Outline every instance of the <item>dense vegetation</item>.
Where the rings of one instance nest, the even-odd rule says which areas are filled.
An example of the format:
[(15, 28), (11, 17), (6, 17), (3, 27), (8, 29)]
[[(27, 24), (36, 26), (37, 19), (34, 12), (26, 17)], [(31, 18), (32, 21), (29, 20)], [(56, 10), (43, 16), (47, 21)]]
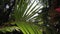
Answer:
[(60, 24), (59, 21), (60, 23), (60, 14), (59, 13), (55, 11), (55, 7), (56, 8), (60, 6), (59, 1), (60, 0), (0, 0), (0, 34), (60, 34), (60, 26), (59, 28)]

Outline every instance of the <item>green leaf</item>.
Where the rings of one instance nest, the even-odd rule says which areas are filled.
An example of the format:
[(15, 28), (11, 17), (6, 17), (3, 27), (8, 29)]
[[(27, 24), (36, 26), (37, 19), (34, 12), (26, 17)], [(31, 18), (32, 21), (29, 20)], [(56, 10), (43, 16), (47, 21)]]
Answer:
[(32, 23), (23, 22), (19, 22), (17, 23), (16, 23), (18, 27), (19, 27), (24, 34), (42, 34), (42, 30), (41, 32), (39, 28), (37, 25), (30, 24)]

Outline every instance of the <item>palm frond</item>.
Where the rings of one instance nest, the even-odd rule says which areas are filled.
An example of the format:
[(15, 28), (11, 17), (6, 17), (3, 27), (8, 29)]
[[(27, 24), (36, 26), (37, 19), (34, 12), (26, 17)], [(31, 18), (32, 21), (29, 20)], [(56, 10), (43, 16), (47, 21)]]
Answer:
[(21, 29), (24, 34), (42, 34), (42, 32), (37, 25), (31, 24), (30, 22), (30, 24), (26, 22), (20, 22), (16, 23), (19, 28)]
[[(43, 21), (42, 21), (42, 13), (38, 12), (41, 11), (42, 12), (41, 10), (42, 10), (43, 7), (45, 7), (44, 3), (42, 3), (42, 0), (38, 0), (38, 2), (36, 0), (33, 0), (33, 1), (32, 0), (17, 0), (15, 1), (15, 6), (14, 6), (14, 14), (13, 15), (15, 19), (15, 21), (12, 22), (15, 23), (17, 26), (7, 27), (0, 29), (0, 31), (5, 32), (5, 31), (8, 31), (10, 32), (13, 31), (15, 28), (16, 30), (20, 29), (24, 34), (44, 34), (42, 33), (43, 30), (41, 28), (40, 25), (44, 23), (42, 23)], [(39, 26), (32, 22), (30, 22), (30, 20), (35, 20), (34, 18), (36, 18), (36, 20), (40, 20), (41, 19), (41, 22), (40, 21), (38, 22)], [(32, 1), (32, 2), (31, 2)], [(44, 6), (43, 5), (44, 5)]]
[[(26, 3), (27, 0), (25, 1), (24, 0), (20, 0), (20, 2), (18, 4), (16, 3), (17, 4), (15, 8), (14, 15), (15, 16), (16, 20), (15, 22), (20, 29), (24, 34), (42, 34), (42, 32), (37, 25), (34, 25), (33, 23), (32, 24), (30, 22), (28, 22), (26, 20), (31, 17), (26, 17), (29, 16), (29, 14), (30, 14), (30, 16), (32, 16), (37, 13), (35, 13), (36, 10), (38, 10), (37, 12), (40, 11), (38, 10), (40, 7), (38, 7), (38, 9), (35, 9), (36, 7), (39, 3), (36, 4), (34, 7), (32, 7), (34, 5), (34, 2), (37, 2), (35, 0), (31, 3), (31, 5), (29, 6), (29, 4), (28, 5), (29, 1)], [(30, 14), (30, 13), (33, 13), (33, 15)], [(30, 7), (28, 8), (28, 6)], [(33, 12), (33, 10), (35, 11)], [(17, 7), (17, 6), (19, 6)], [(35, 9), (35, 10), (34, 9)], [(36, 31), (35, 31), (36, 30)]]

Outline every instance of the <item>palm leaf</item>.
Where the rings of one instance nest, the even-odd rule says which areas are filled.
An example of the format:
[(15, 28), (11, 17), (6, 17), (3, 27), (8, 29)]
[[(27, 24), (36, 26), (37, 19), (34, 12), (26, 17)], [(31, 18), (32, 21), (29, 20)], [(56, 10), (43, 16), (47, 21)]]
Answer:
[[(26, 1), (23, 0), (20, 0), (20, 2), (17, 4), (18, 1), (16, 2), (17, 5), (15, 7), (14, 15), (16, 19), (15, 19), (16, 21), (15, 22), (22, 32), (25, 34), (42, 34), (42, 31), (40, 31), (39, 27), (37, 25), (34, 25), (33, 23), (32, 24), (30, 22), (26, 22), (27, 19), (24, 18), (29, 18), (29, 17), (27, 17), (27, 14), (28, 14), (33, 11), (33, 9), (35, 9), (36, 6), (38, 5), (38, 3), (31, 10), (29, 13), (30, 8), (33, 6), (34, 2), (36, 1), (34, 0), (34, 2), (30, 5), (30, 7), (27, 9), (28, 3), (30, 2), (27, 0)], [(28, 2), (26, 3), (26, 1), (28, 1)], [(26, 12), (24, 11), (27, 10)], [(17, 5), (19, 6), (17, 7)], [(23, 5), (25, 5), (23, 6)], [(38, 8), (39, 9), (39, 7)], [(24, 14), (24, 13), (26, 13)], [(34, 13), (34, 12), (33, 12)], [(23, 15), (24, 15), (24, 16)], [(32, 15), (33, 16), (33, 15)], [(22, 16), (23, 16), (23, 17)], [(36, 31), (35, 31), (36, 30)]]
[(16, 23), (19, 28), (21, 29), (24, 34), (42, 34), (42, 32), (37, 25), (26, 23), (28, 22), (18, 22), (20, 23)]
[[(5, 31), (9, 31), (10, 32), (13, 31), (15, 29), (17, 30), (20, 29), (24, 34), (42, 34), (42, 29), (40, 29), (40, 26), (37, 25), (31, 22), (29, 20), (32, 20), (32, 19), (37, 18), (37, 19), (40, 19), (40, 16), (39, 16), (40, 14), (37, 13), (40, 11), (43, 7), (41, 8), (41, 6), (44, 6), (42, 4), (40, 5), (41, 2), (36, 2), (36, 0), (33, 0), (32, 4), (30, 1), (32, 1), (32, 0), (16, 0), (16, 2), (15, 2), (15, 6), (14, 6), (14, 14), (13, 15), (15, 19), (15, 21), (12, 22), (15, 23), (18, 27), (15, 28), (15, 26), (12, 27), (5, 27), (6, 28), (0, 29), (0, 31), (6, 32)], [(35, 16), (35, 14), (38, 14), (38, 15)], [(40, 1), (38, 0), (38, 1)], [(30, 3), (29, 2), (30, 2)], [(35, 3), (36, 3), (36, 4)], [(35, 4), (35, 5), (34, 4)], [(41, 23), (41, 22), (40, 23)]]

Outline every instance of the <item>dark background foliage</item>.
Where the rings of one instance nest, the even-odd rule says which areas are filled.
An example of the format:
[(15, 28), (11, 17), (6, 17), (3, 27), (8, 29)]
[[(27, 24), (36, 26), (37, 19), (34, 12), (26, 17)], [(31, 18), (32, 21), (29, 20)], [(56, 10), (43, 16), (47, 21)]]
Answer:
[[(41, 12), (43, 13), (43, 17), (42, 18), (44, 19), (44, 26), (46, 26), (48, 24), (48, 25), (51, 25), (49, 27), (53, 28), (57, 32), (57, 34), (60, 34), (60, 15), (58, 14), (58, 12), (55, 12), (55, 8), (60, 7), (60, 4), (59, 3), (60, 3), (60, 0), (48, 0), (48, 3), (49, 3), (49, 8), (45, 7), (42, 10), (44, 11)], [(14, 21), (14, 18), (11, 17), (13, 13), (14, 10), (14, 6), (15, 6), (15, 0), (0, 0), (0, 26), (9, 21), (12, 20)], [(12, 32), (13, 34), (21, 33), (22, 32), (14, 31)], [(11, 34), (11, 32), (8, 32), (6, 34), (9, 34), (10, 33)], [(51, 19), (48, 19), (49, 16)], [(2, 34), (2, 32), (0, 32)], [(50, 30), (50, 31), (52, 31)], [(17, 32), (15, 33), (15, 32)], [(43, 2), (44, 3), (44, 2)], [(48, 12), (47, 12), (48, 11)], [(44, 31), (43, 32), (44, 32)], [(45, 34), (45, 33), (44, 34)]]

